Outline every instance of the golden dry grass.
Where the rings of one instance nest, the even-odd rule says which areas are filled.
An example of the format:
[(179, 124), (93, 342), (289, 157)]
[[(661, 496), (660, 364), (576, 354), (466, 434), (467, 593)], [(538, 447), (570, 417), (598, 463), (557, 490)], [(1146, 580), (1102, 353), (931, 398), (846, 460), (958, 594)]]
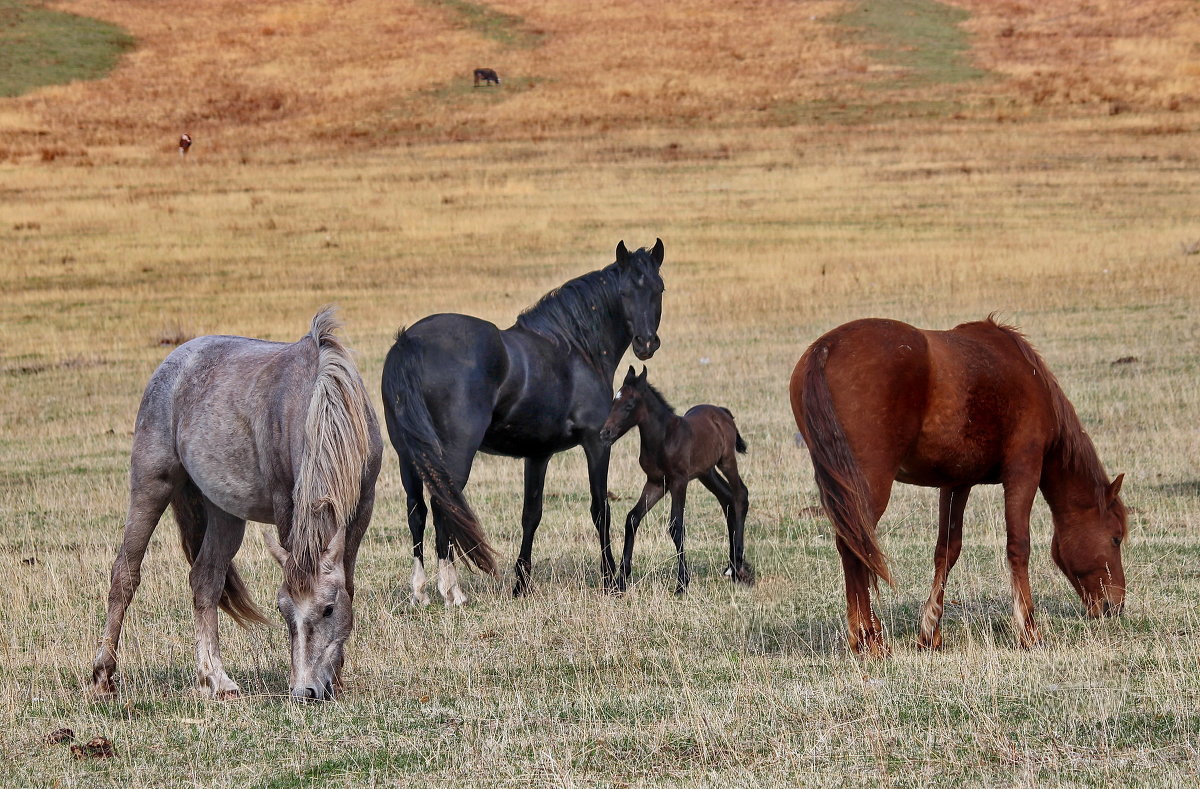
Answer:
[[(154, 114), (158, 70), (130, 62), (112, 77), (136, 90), (126, 114), (98, 100), (112, 84), (75, 85), (0, 104), (4, 144), (34, 152), (0, 164), (0, 572), (8, 580), (0, 616), (0, 720), (14, 756), (0, 767), (3, 785), (308, 787), (409, 784), (509, 786), (1187, 785), (1200, 767), (1198, 631), (1200, 522), (1197, 258), (1180, 249), (1200, 239), (1194, 204), (1200, 161), (1195, 110), (1057, 112), (880, 123), (844, 128), (762, 125), (728, 92), (730, 123), (672, 119), (622, 120), (625, 105), (595, 91), (579, 95), (578, 123), (532, 89), (501, 102), (529, 101), (527, 119), (506, 119), (481, 141), (447, 142), (465, 104), (429, 102), (430, 127), (410, 130), (412, 145), (358, 146), (325, 133), (375, 119), (371, 81), (408, 80), (418, 92), (464, 76), (458, 66), (374, 70), (364, 58), (339, 104), (269, 122), (251, 117), (206, 132), (187, 162), (173, 152), (176, 117)], [(510, 580), (468, 579), (473, 605), (461, 612), (407, 607), (409, 543), (398, 476), (388, 456), (360, 566), (357, 628), (348, 652), (348, 692), (338, 704), (301, 708), (279, 702), (287, 682), (284, 630), (224, 628), (226, 667), (250, 695), (231, 704), (195, 696), (187, 575), (168, 516), (159, 528), (125, 630), (122, 701), (95, 705), (84, 696), (109, 570), (125, 509), (130, 431), (143, 385), (174, 339), (207, 332), (298, 338), (319, 304), (337, 302), (373, 393), (395, 328), (437, 310), (465, 311), (501, 323), (563, 280), (609, 262), (616, 240), (648, 245), (659, 235), (666, 244), (663, 347), (650, 364), (651, 378), (677, 406), (710, 401), (731, 407), (752, 450), (743, 463), (752, 498), (747, 543), (761, 581), (753, 590), (731, 591), (724, 580), (719, 513), (697, 488), (688, 511), (695, 581), (686, 599), (674, 600), (663, 504), (639, 535), (634, 593), (619, 600), (601, 596), (580, 452), (552, 463), (529, 600), (509, 599)], [(1123, 619), (1091, 623), (1049, 559), (1045, 505), (1035, 507), (1033, 590), (1048, 648), (1027, 654), (1012, 647), (999, 491), (973, 495), (963, 557), (951, 578), (945, 652), (927, 656), (909, 646), (931, 572), (933, 492), (898, 486), (881, 530), (899, 585), (879, 602), (897, 653), (890, 661), (862, 664), (844, 652), (841, 572), (786, 402), (786, 378), (803, 348), (823, 331), (854, 317), (881, 315), (941, 328), (995, 311), (1023, 328), (1054, 368), (1112, 471), (1127, 471), (1129, 608)], [(507, 566), (518, 543), (520, 463), (480, 457), (468, 493)], [(256, 6), (257, 38), (306, 38), (322, 76), (357, 58), (334, 34), (325, 4)], [(152, 6), (109, 5), (127, 27), (160, 25), (163, 46), (143, 46), (139, 58), (167, 58), (170, 24), (201, 40), (223, 25), (233, 40), (247, 31), (206, 4), (170, 23)], [(41, 738), (61, 725), (114, 740), (117, 759), (79, 763)], [(634, 437), (617, 444), (610, 487), (618, 520), (640, 485)], [(253, 534), (239, 560), (259, 600), (269, 600), (279, 573)], [(411, 23), (493, 58), (495, 44), (444, 24), (441, 10), (418, 6)], [(555, 8), (497, 4), (534, 31), (589, 27)], [(41, 162), (35, 147), (87, 126), (86, 154)], [(252, 90), (296, 91), (264, 44), (264, 75)], [(614, 3), (598, 13), (651, 26), (644, 7)], [(653, 95), (662, 75), (629, 67), (636, 95)], [(850, 90), (869, 74), (865, 53), (848, 52)]]

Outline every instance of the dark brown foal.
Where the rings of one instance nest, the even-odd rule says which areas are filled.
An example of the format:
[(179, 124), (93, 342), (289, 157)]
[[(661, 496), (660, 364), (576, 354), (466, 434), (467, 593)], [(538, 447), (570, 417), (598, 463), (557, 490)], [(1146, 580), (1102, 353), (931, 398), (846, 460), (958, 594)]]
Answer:
[(729, 566), (726, 571), (733, 582), (753, 585), (753, 569), (744, 559), (744, 527), (748, 504), (748, 492), (738, 473), (736, 453), (745, 453), (747, 448), (728, 409), (711, 405), (696, 405), (682, 417), (678, 416), (657, 390), (647, 383), (645, 366), (638, 376), (631, 365), (600, 434), (601, 439), (611, 444), (636, 424), (641, 436), (640, 464), (647, 477), (640, 499), (627, 515), (622, 559), (616, 582), (617, 591), (627, 589), (636, 532), (641, 521), (666, 492), (670, 492), (672, 503), (669, 532), (677, 550), (678, 564), (677, 594), (683, 594), (689, 582), (690, 575), (684, 553), (684, 510), (687, 484), (697, 478), (718, 500), (726, 516), (729, 540)]

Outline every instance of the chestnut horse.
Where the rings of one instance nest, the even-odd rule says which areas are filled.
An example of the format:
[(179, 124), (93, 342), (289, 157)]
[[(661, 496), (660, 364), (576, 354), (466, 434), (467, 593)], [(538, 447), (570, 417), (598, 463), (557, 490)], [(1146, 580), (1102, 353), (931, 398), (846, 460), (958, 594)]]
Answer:
[(730, 564), (726, 571), (733, 582), (753, 585), (753, 569), (744, 559), (744, 524), (748, 506), (748, 493), (738, 471), (735, 453), (746, 453), (747, 447), (735, 425), (732, 413), (726, 408), (710, 405), (696, 405), (680, 418), (656, 389), (648, 384), (645, 366), (639, 377), (631, 366), (613, 402), (610, 413), (600, 432), (601, 439), (610, 445), (635, 425), (639, 428), (641, 443), (639, 462), (647, 477), (642, 493), (626, 519), (622, 561), (616, 581), (617, 591), (627, 589), (636, 531), (642, 519), (669, 490), (672, 500), (669, 530), (678, 556), (677, 595), (685, 591), (690, 579), (683, 546), (685, 493), (689, 482), (697, 478), (718, 500), (727, 519)]
[(794, 416), (811, 454), (822, 504), (833, 525), (845, 576), (850, 648), (881, 657), (888, 649), (870, 603), (870, 587), (891, 579), (874, 530), (887, 506), (893, 481), (940, 488), (939, 524), (932, 589), (921, 616), (918, 646), (938, 649), (945, 583), (960, 551), (964, 508), (972, 485), (1003, 484), (1007, 541), (1017, 642), (1027, 648), (1042, 641), (1033, 618), (1028, 574), (1030, 509), (1039, 486), (1050, 508), (1053, 522), (1052, 557), (1080, 596), (1090, 617), (1121, 612), (1126, 586), (1120, 549), (1127, 530), (1125, 509), (1119, 497), (1123, 474), (1110, 483), (1076, 412), (1040, 356), (1016, 329), (988, 320), (963, 324), (949, 331), (922, 330), (894, 320), (860, 319), (833, 329), (810, 346), (796, 366), (789, 385)]

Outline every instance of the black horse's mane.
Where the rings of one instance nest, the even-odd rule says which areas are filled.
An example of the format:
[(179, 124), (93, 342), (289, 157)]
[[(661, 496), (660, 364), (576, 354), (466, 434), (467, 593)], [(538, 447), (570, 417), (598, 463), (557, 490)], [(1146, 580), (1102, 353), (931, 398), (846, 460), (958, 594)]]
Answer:
[(619, 311), (619, 281), (618, 264), (614, 263), (603, 268), (580, 276), (549, 292), (518, 316), (515, 325), (540, 335), (556, 343), (563, 343), (582, 354), (594, 364), (605, 361), (614, 366), (625, 349), (617, 345), (617, 338), (625, 329), (619, 323), (617, 332), (609, 331), (603, 321)]

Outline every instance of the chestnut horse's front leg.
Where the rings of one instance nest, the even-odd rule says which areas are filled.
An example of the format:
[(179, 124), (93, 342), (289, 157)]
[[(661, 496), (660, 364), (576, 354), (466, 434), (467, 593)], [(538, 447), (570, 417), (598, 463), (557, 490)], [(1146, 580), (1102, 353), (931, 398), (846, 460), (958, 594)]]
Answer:
[(615, 586), (618, 593), (624, 592), (627, 588), (631, 572), (631, 565), (636, 533), (641, 521), (665, 495), (665, 486), (661, 480), (657, 481), (648, 479), (644, 486), (639, 499), (628, 513), (625, 523), (622, 559)]
[(1041, 646), (1042, 639), (1034, 620), (1032, 598), (1028, 575), (1028, 563), (1030, 552), (1030, 534), (1029, 519), (1040, 476), (1040, 470), (1030, 475), (1025, 475), (1018, 479), (1009, 479), (1004, 482), (1005, 516), (1007, 539), (1007, 556), (1011, 576), (1015, 635), (1019, 646), (1026, 648)]
[(923, 608), (917, 642), (918, 647), (929, 649), (939, 649), (942, 644), (940, 624), (944, 608), (944, 593), (949, 572), (958, 560), (961, 550), (963, 516), (971, 486), (941, 488), (939, 503), (939, 524), (937, 542), (935, 550), (935, 569), (931, 592)]

